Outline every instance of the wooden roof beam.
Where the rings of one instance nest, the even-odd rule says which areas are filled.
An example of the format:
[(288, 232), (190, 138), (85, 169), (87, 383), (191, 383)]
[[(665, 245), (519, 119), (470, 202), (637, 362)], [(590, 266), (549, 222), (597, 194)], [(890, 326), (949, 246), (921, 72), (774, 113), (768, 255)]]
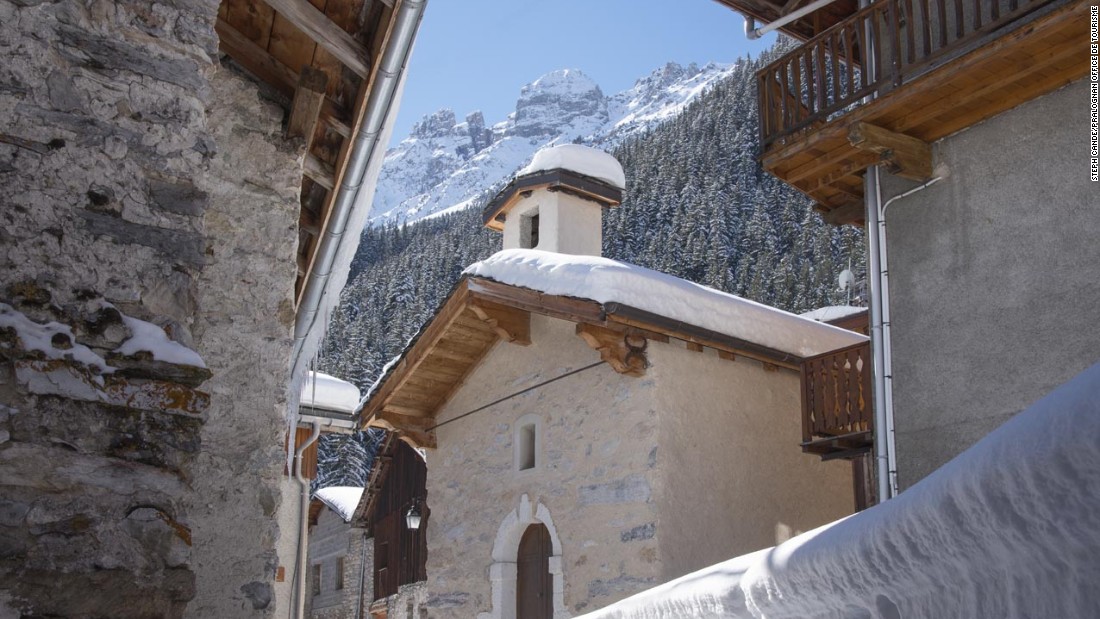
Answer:
[(331, 192), (335, 186), (335, 174), (331, 166), (328, 165), (311, 153), (307, 153), (304, 160), (303, 167), (303, 174), (310, 178)]
[(370, 74), (370, 56), (368, 50), (352, 36), (306, 0), (264, 0), (268, 4), (351, 70), (363, 78), (368, 78)]
[(932, 176), (932, 157), (930, 145), (919, 139), (901, 133), (897, 133), (866, 122), (856, 122), (849, 125), (848, 140), (855, 148), (876, 153), (880, 156), (880, 163), (884, 165), (891, 174), (915, 181), (928, 181)]
[(309, 152), (325, 99), (328, 82), (328, 76), (321, 70), (311, 66), (304, 66), (299, 76), (292, 104), (286, 132), (288, 137), (302, 137), (306, 143), (306, 152)]
[(437, 448), (436, 437), (433, 427), (435, 423), (431, 417), (418, 417), (397, 413), (384, 408), (380, 412), (374, 415), (367, 426), (382, 428), (395, 433), (401, 439), (405, 441), (415, 448)]
[(483, 300), (472, 300), (469, 305), (474, 314), (491, 327), (498, 336), (504, 341), (524, 346), (530, 345), (531, 341), (530, 330), (530, 312), (523, 310), (498, 304)]
[[(287, 96), (294, 96), (299, 80), (299, 75), (245, 36), (223, 19), (219, 18), (216, 23), (216, 31), (219, 36), (219, 48), (247, 71)], [(335, 132), (346, 138), (351, 136), (351, 126), (341, 117), (343, 113), (338, 105), (326, 96), (322, 104), (319, 118)]]
[(601, 358), (617, 372), (628, 376), (637, 377), (643, 376), (649, 364), (645, 352), (648, 342), (644, 336), (636, 332), (615, 330), (590, 324), (581, 323), (576, 325), (576, 334), (580, 337), (592, 348), (600, 353)]

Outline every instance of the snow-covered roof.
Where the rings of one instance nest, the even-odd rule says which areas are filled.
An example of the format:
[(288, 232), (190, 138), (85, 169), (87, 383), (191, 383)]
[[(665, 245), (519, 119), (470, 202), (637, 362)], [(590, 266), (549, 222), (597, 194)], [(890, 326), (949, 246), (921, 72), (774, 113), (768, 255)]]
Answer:
[(601, 257), (569, 255), (529, 249), (512, 249), (502, 251), (467, 268), (463, 273), (550, 294), (586, 299), (605, 304), (618, 303), (775, 350), (801, 357), (807, 357), (867, 341), (865, 336), (808, 319), (682, 279), (638, 266)]
[(822, 322), (828, 322), (855, 315), (867, 311), (867, 308), (863, 307), (841, 305), (839, 306), (825, 306), (806, 312), (799, 314), (804, 318)]
[(535, 153), (530, 164), (518, 173), (518, 177), (538, 172), (559, 169), (567, 170), (604, 181), (617, 188), (624, 189), (626, 184), (623, 168), (616, 158), (601, 150), (577, 144), (563, 144), (540, 150)]
[(333, 486), (318, 490), (314, 496), (335, 512), (346, 522), (350, 522), (365, 489), (361, 487)]
[(301, 389), (300, 403), (301, 407), (317, 408), (352, 414), (359, 407), (360, 397), (358, 387), (348, 382), (323, 373), (310, 371)]
[(587, 615), (583, 619), (650, 619), (680, 617), (762, 618), (889, 617), (1094, 617), (1100, 605), (1100, 560), (1095, 550), (1100, 547), (1100, 452), (1100, 366), (1096, 364), (1037, 402), (919, 483), (883, 504), (794, 538), (778, 546), (726, 561), (664, 584)]

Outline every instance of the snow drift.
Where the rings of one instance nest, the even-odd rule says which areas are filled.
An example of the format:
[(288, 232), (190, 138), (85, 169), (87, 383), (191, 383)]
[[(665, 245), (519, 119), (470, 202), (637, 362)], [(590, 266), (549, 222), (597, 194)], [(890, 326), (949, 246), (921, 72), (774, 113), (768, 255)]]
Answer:
[(588, 619), (662, 618), (667, 617), (900, 619), (904, 618), (1087, 618), (1100, 613), (1100, 403), (1100, 364), (1096, 364), (1027, 409), (936, 472), (889, 502), (797, 537), (781, 545), (706, 568), (584, 616)]

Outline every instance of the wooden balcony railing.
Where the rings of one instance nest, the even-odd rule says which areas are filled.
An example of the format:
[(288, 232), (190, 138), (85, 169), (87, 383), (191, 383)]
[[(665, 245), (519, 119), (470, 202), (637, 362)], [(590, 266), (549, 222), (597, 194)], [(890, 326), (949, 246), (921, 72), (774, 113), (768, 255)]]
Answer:
[(821, 454), (823, 458), (854, 457), (866, 452), (871, 445), (871, 435), (873, 423), (873, 408), (872, 404), (870, 342), (859, 344), (805, 359), (801, 365), (803, 450), (809, 453)]
[[(882, 93), (908, 82), (996, 37), (1031, 13), (1055, 0), (879, 0), (855, 13), (764, 68), (757, 74), (759, 99), (761, 143), (764, 151), (778, 141), (809, 127), (822, 124), (873, 93)], [(860, 68), (867, 56), (874, 58), (878, 73), (873, 78)]]

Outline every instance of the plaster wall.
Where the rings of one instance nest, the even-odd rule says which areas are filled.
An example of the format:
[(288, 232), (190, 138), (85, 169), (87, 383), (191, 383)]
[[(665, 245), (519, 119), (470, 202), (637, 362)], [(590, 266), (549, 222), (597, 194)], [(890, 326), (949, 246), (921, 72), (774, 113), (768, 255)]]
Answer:
[[(655, 465), (658, 423), (653, 378), (625, 378), (602, 364), (436, 429), (438, 449), (428, 451), (427, 501), (433, 513), (428, 522), (428, 616), (469, 619), (485, 612), (491, 617), (508, 617), (507, 605), (514, 609), (514, 597), (491, 601), (490, 570), (502, 525), (513, 512), (537, 513), (540, 505), (553, 521), (550, 527), (560, 542), (563, 605), (557, 616), (567, 616), (598, 608), (657, 583), (661, 572), (657, 564), (656, 497), (660, 491)], [(442, 422), (492, 401), (600, 359), (575, 333), (573, 323), (532, 315), (532, 344), (526, 347), (503, 343), (496, 346), (439, 414)], [(530, 413), (541, 417), (542, 448), (536, 469), (517, 472), (514, 459), (513, 424)]]
[(273, 583), (274, 601), (278, 617), (290, 617), (293, 600), (295, 563), (297, 550), (297, 534), (300, 524), (300, 507), (299, 500), (301, 493), (300, 487), (294, 479), (284, 475), (280, 484), (280, 493), (283, 498), (279, 505), (276, 515), (279, 533), (276, 549), (280, 560), (280, 564), (284, 569), (284, 581)]
[[(1099, 187), (1088, 180), (1088, 84), (1081, 80), (935, 143), (937, 173), (946, 172), (946, 179), (889, 207), (887, 214), (894, 362), (894, 400), (900, 486), (911, 486), (1046, 393), (1100, 359), (1100, 329), (1095, 328), (1100, 291), (1096, 268), (1100, 261)], [(884, 200), (899, 193), (912, 183), (884, 176)]]
[(742, 554), (778, 544), (799, 533), (853, 513), (854, 506), (851, 465), (846, 461), (824, 462), (801, 451), (800, 380), (796, 372), (783, 369), (767, 372), (760, 362), (742, 357), (732, 361), (719, 359), (715, 350), (691, 351), (674, 340), (667, 345), (650, 345), (650, 373), (656, 382), (660, 441), (656, 460), (663, 491), (657, 495), (661, 576), (662, 582)]
[(552, 192), (544, 189), (533, 192), (531, 196), (520, 201), (507, 215), (503, 233), (503, 249), (521, 248), (523, 217), (537, 209), (539, 217), (539, 243), (534, 249), (566, 254), (600, 256), (602, 249), (602, 205), (562, 192)]
[(0, 299), (38, 323), (55, 320), (73, 328), (75, 341), (105, 356), (129, 335), (120, 321), (88, 313), (89, 303), (109, 302), (121, 313), (162, 326), (170, 338), (199, 352), (213, 374), (134, 360), (136, 373), (114, 385), (161, 399), (104, 401), (89, 381), (82, 397), (58, 387), (50, 371), (85, 380), (89, 369), (63, 361), (42, 372), (5, 338), (0, 365), (0, 616), (264, 617), (273, 615), (283, 416), (291, 326), (301, 148), (282, 139), (282, 109), (262, 98), (254, 83), (217, 62), (216, 1), (147, 3), (118, 0), (93, 2), (0, 2), (0, 220)]

